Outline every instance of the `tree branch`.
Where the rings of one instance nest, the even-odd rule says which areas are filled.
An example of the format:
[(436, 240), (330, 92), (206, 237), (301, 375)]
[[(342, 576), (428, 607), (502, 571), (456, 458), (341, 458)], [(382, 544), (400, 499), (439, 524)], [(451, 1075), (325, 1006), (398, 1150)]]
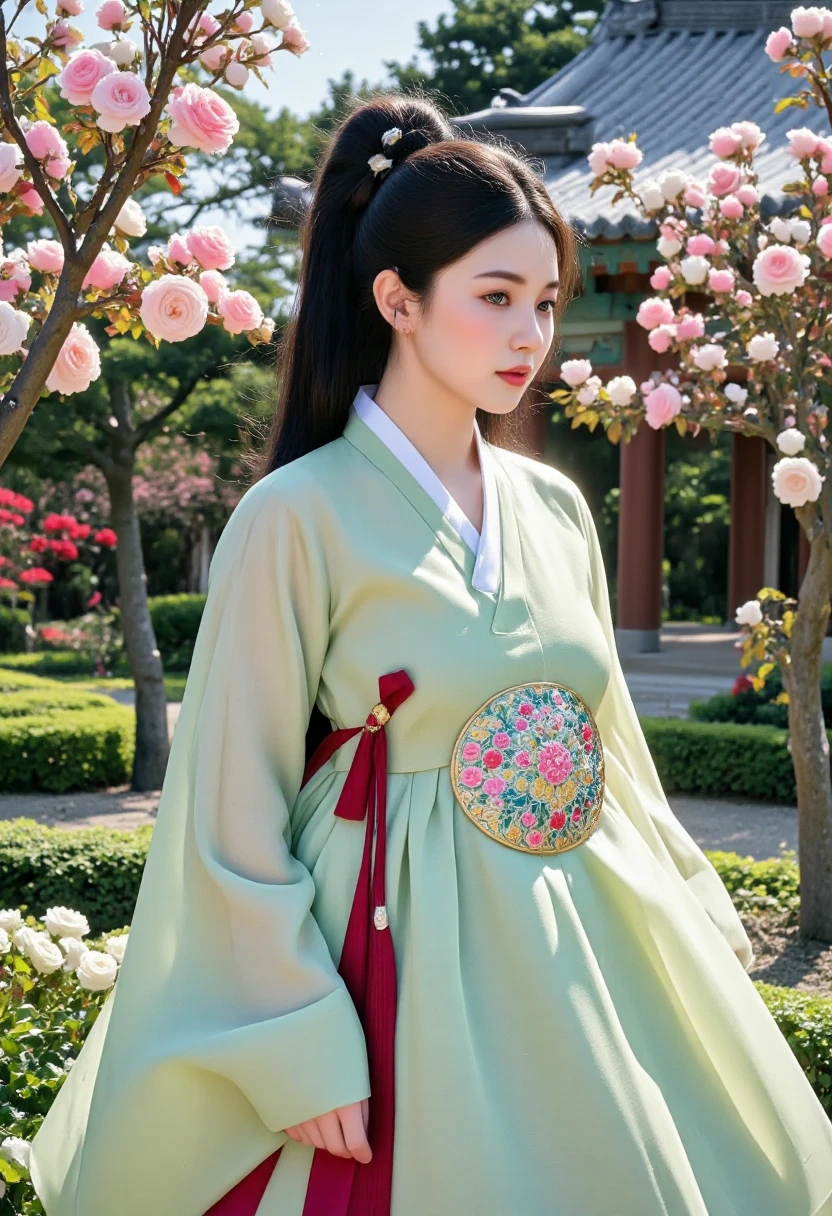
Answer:
[(182, 407), (199, 381), (199, 376), (194, 376), (180, 384), (170, 402), (150, 418), (138, 426), (135, 431), (135, 441), (137, 446), (149, 438), (162, 424), (168, 417)]

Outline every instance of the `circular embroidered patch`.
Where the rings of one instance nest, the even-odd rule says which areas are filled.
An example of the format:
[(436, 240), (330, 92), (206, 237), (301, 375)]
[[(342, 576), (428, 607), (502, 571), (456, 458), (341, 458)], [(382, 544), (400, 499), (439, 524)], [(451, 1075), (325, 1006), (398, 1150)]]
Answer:
[(450, 769), (455, 796), (465, 814), (484, 832), (508, 847), (534, 853), (564, 852), (586, 841), (597, 825), (602, 806), (604, 786), (604, 756), (598, 728), (586, 703), (572, 690), (553, 681), (517, 685), (497, 693), (467, 720), (454, 745)]

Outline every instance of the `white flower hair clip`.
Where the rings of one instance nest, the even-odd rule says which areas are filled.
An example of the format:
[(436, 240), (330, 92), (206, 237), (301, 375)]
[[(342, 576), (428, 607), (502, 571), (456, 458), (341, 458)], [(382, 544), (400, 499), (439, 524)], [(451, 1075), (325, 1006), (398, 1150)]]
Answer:
[[(393, 164), (393, 160), (383, 155), (383, 153), (378, 153), (367, 159), (368, 163), (372, 170), (374, 175), (382, 171), (390, 168)], [(387, 147), (401, 138), (402, 134), (401, 128), (393, 127), (384, 132), (381, 138), (382, 146)]]

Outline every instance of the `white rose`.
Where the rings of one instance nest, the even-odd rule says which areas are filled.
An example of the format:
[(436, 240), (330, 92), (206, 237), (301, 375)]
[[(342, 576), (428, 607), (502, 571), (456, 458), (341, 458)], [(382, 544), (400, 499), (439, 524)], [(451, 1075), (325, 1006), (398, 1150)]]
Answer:
[(246, 65), (236, 60), (232, 60), (224, 67), (224, 77), (227, 83), (233, 87), (241, 90), (245, 85), (249, 76), (249, 70)]
[(772, 471), (772, 480), (775, 496), (782, 502), (793, 507), (799, 507), (816, 500), (820, 495), (824, 478), (820, 474), (812, 461), (804, 457), (783, 457), (775, 465)]
[(23, 925), (23, 918), (21, 912), (17, 909), (5, 909), (0, 911), (0, 927), (10, 933), (19, 928)]
[(669, 259), (675, 256), (682, 248), (682, 242), (676, 238), (671, 238), (661, 235), (656, 243), (657, 250), (665, 259)]
[(674, 201), (683, 190), (687, 187), (689, 179), (686, 174), (678, 170), (671, 170), (662, 174), (659, 180), (659, 183), (664, 199), (669, 202)]
[(711, 265), (706, 257), (699, 255), (689, 255), (680, 261), (680, 270), (683, 277), (689, 285), (700, 285), (706, 281)]
[(116, 960), (109, 954), (100, 951), (89, 949), (84, 955), (79, 966), (76, 970), (77, 979), (82, 987), (91, 991), (101, 991), (112, 986), (115, 980), (118, 968)]
[(702, 370), (707, 371), (724, 368), (727, 361), (725, 349), (719, 345), (712, 342), (701, 346), (692, 348), (691, 353), (694, 364)]
[(141, 237), (145, 235), (147, 228), (147, 220), (141, 207), (137, 201), (129, 198), (122, 207), (115, 220), (115, 227), (124, 235), (130, 237)]
[(26, 953), (28, 938), (35, 931), (25, 924), (18, 927), (12, 934), (12, 940), (16, 948), (22, 953)]
[(61, 937), (59, 943), (65, 954), (65, 960), (62, 967), (64, 971), (74, 971), (80, 966), (83, 956), (88, 950), (87, 944), (77, 938), (67, 937)]
[(124, 956), (128, 941), (129, 934), (124, 934), (111, 937), (106, 941), (106, 950), (119, 964), (123, 962)]
[(773, 333), (767, 332), (766, 333), (754, 335), (747, 345), (747, 352), (750, 359), (760, 362), (772, 360), (776, 357), (779, 350), (779, 344)]
[(23, 154), (19, 146), (15, 143), (0, 142), (0, 193), (7, 193), (12, 189), (23, 173)]
[(89, 932), (89, 923), (84, 915), (72, 909), (62, 906), (56, 906), (47, 909), (44, 919), (48, 932), (55, 937), (69, 937), (80, 938)]
[(790, 220), (788, 225), (790, 230), (791, 235), (796, 244), (801, 245), (805, 244), (810, 240), (812, 231), (811, 224), (808, 220), (800, 218), (795, 218)]
[(11, 949), (12, 944), (11, 939), (6, 930), (0, 928), (0, 954), (7, 954)]
[(595, 176), (601, 176), (610, 166), (607, 158), (609, 154), (610, 148), (609, 143), (603, 142), (597, 142), (592, 145), (591, 150), (587, 157), (588, 164), (592, 172)]
[(768, 228), (775, 239), (783, 243), (790, 243), (792, 234), (791, 226), (788, 220), (778, 216), (769, 223)]
[(577, 388), (587, 380), (592, 372), (592, 366), (590, 361), (585, 359), (566, 360), (561, 365), (560, 376), (570, 387)]
[(665, 201), (665, 197), (662, 188), (659, 183), (651, 179), (644, 183), (641, 187), (639, 193), (642, 204), (647, 211), (655, 211), (662, 208)]
[(805, 448), (806, 440), (806, 436), (795, 427), (785, 429), (776, 436), (777, 447), (787, 456), (794, 456)]
[(31, 320), (30, 315), (24, 311), (15, 309), (9, 301), (0, 301), (0, 355), (11, 355), (19, 351), (26, 337)]
[(288, 0), (262, 0), (261, 11), (264, 20), (276, 28), (283, 30), (290, 23), (296, 15)]
[(577, 397), (580, 404), (587, 406), (594, 403), (598, 398), (602, 382), (598, 376), (591, 376), (581, 387), (578, 392)]
[(28, 1170), (31, 1150), (31, 1144), (24, 1139), (12, 1136), (4, 1139), (0, 1145), (0, 1155), (7, 1161), (16, 1163)]
[(125, 66), (132, 63), (137, 54), (138, 48), (129, 38), (121, 38), (110, 43), (105, 53), (112, 61), (121, 66)]
[(758, 600), (753, 599), (746, 602), (736, 610), (735, 620), (738, 625), (746, 625), (755, 626), (761, 622), (763, 618), (762, 611)]
[(25, 942), (25, 954), (39, 973), (49, 975), (63, 965), (63, 956), (59, 948), (45, 932), (30, 931)]
[(724, 393), (727, 398), (736, 404), (740, 406), (744, 405), (748, 395), (748, 390), (735, 383), (732, 383), (725, 386)]
[(636, 391), (636, 386), (631, 377), (625, 375), (623, 376), (615, 377), (608, 382), (606, 386), (606, 390), (609, 398), (612, 403), (619, 406), (624, 406), (629, 404)]

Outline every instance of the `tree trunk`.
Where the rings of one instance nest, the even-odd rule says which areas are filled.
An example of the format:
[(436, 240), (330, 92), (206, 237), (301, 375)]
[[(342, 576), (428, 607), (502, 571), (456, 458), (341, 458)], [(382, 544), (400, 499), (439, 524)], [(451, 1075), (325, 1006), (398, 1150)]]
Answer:
[(789, 696), (789, 721), (791, 748), (797, 786), (800, 882), (800, 936), (832, 943), (832, 781), (830, 777), (830, 750), (823, 717), (821, 692), (822, 645), (830, 615), (830, 582), (832, 578), (832, 557), (827, 536), (823, 532), (811, 541), (809, 562), (800, 591), (797, 611), (791, 639), (791, 664), (784, 669), (784, 685)]
[[(126, 650), (135, 685), (136, 745), (131, 787), (138, 791), (161, 789), (169, 753), (166, 696), (162, 665), (149, 610), (139, 522), (133, 496), (134, 451), (127, 446), (117, 453), (105, 473), (109, 489), (113, 526), (118, 534), (117, 559), (120, 610)], [(114, 391), (126, 390), (126, 386), (114, 385)]]

